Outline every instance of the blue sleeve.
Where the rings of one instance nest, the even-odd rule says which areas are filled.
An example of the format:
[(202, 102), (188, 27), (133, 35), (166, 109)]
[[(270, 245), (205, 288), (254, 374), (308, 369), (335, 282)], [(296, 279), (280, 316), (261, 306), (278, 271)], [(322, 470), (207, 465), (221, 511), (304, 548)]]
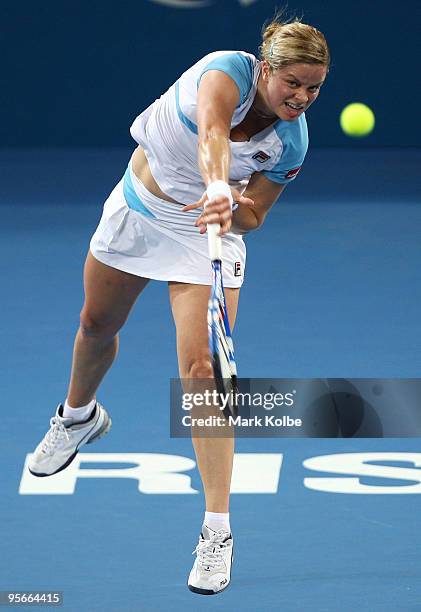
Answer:
[(294, 180), (299, 172), (304, 161), (308, 146), (308, 135), (306, 122), (303, 116), (298, 123), (294, 125), (293, 131), (287, 134), (278, 134), (283, 143), (283, 151), (279, 160), (271, 170), (265, 170), (261, 173), (266, 176), (271, 181), (282, 184), (287, 184)]
[(239, 89), (240, 97), (240, 104), (243, 104), (249, 93), (253, 84), (253, 66), (251, 58), (245, 56), (240, 53), (228, 53), (214, 59), (208, 64), (204, 68), (198, 80), (197, 86), (199, 86), (200, 80), (204, 73), (210, 70), (219, 70), (225, 73), (233, 79)]

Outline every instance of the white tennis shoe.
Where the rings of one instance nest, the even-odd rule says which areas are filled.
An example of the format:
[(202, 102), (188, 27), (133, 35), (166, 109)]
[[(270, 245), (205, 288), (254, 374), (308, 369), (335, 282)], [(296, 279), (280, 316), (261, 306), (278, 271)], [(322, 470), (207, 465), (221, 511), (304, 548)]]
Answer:
[(52, 475), (64, 469), (73, 461), (81, 446), (94, 442), (110, 431), (112, 422), (106, 410), (97, 402), (94, 409), (87, 421), (79, 422), (63, 417), (63, 407), (60, 403), (57, 409), (56, 414), (50, 421), (50, 429), (35, 450), (28, 464), (29, 470), (34, 476), (42, 477)]
[(233, 539), (231, 534), (227, 531), (223, 529), (214, 531), (204, 525), (200, 537), (199, 542), (193, 554), (198, 553), (189, 577), (188, 582), (188, 587), (192, 592), (204, 595), (212, 595), (221, 592), (228, 587), (231, 577), (231, 569), (233, 558)]

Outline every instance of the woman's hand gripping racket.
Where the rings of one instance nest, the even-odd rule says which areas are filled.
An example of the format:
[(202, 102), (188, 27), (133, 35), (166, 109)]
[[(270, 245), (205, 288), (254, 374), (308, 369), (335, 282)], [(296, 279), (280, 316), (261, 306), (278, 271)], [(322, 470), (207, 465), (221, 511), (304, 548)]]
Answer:
[(231, 416), (237, 416), (237, 372), (235, 360), (233, 343), (227, 313), (222, 274), (222, 238), (218, 235), (220, 231), (220, 224), (207, 224), (209, 254), (212, 267), (212, 283), (207, 315), (209, 340), (209, 347), (213, 368), (215, 383), (218, 394), (223, 394), (224, 402), (229, 398), (223, 411), (227, 419)]

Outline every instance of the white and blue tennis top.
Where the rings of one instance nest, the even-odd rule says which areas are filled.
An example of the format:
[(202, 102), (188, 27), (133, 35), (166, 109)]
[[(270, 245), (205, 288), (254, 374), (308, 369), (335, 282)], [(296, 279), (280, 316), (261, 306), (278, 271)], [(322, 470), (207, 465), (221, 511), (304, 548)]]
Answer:
[[(254, 55), (240, 51), (219, 51), (207, 55), (190, 68), (158, 99), (136, 118), (130, 129), (133, 138), (143, 147), (153, 176), (162, 191), (170, 197), (184, 205), (199, 200), (206, 188), (199, 170), (198, 159), (197, 93), (201, 77), (207, 70), (221, 70), (233, 79), (240, 91), (240, 101), (232, 116), (231, 129), (242, 122), (255, 98), (261, 63)], [(254, 172), (261, 172), (269, 179), (277, 183), (284, 184), (294, 180), (303, 162), (308, 146), (308, 135), (305, 114), (294, 121), (277, 121), (245, 142), (231, 142), (231, 161), (229, 181), (231, 185), (239, 187), (241, 192)]]

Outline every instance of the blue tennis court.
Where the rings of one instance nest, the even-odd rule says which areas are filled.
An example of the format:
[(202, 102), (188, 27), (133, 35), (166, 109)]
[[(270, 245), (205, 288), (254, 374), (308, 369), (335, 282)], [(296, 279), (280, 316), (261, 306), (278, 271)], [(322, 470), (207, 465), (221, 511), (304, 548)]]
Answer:
[[(231, 511), (235, 548), (232, 584), (224, 594), (206, 599), (188, 592), (186, 585), (204, 509), (200, 481), (190, 440), (169, 438), (169, 379), (177, 375), (175, 336), (165, 283), (151, 283), (138, 302), (121, 336), (120, 354), (98, 394), (114, 420), (110, 434), (95, 445), (84, 448), (73, 468), (48, 479), (31, 478), (24, 468), (26, 459), (47, 429), (49, 419), (66, 392), (73, 340), (82, 301), (82, 266), (90, 237), (100, 216), (103, 201), (125, 168), (130, 152), (126, 149), (76, 151), (17, 151), (0, 155), (5, 175), (1, 185), (3, 306), (2, 397), (2, 467), (0, 590), (64, 592), (63, 610), (93, 612), (211, 610), (276, 610), (316, 612), (421, 610), (419, 467), (421, 463), (419, 439), (242, 439), (237, 442)], [(264, 228), (247, 239), (248, 265), (234, 336), (239, 370), (243, 377), (419, 377), (419, 304), (421, 300), (419, 230), (421, 226), (419, 152), (415, 150), (366, 150), (362, 152), (314, 149), (301, 176), (272, 211)], [(355, 476), (360, 492), (338, 492), (338, 483), (330, 482), (331, 491), (323, 490), (324, 482), (336, 476), (326, 468), (310, 469), (309, 459), (344, 454), (370, 462), (369, 453), (377, 453), (377, 465), (407, 468), (397, 476)], [(341, 473), (341, 482), (352, 476)]]

